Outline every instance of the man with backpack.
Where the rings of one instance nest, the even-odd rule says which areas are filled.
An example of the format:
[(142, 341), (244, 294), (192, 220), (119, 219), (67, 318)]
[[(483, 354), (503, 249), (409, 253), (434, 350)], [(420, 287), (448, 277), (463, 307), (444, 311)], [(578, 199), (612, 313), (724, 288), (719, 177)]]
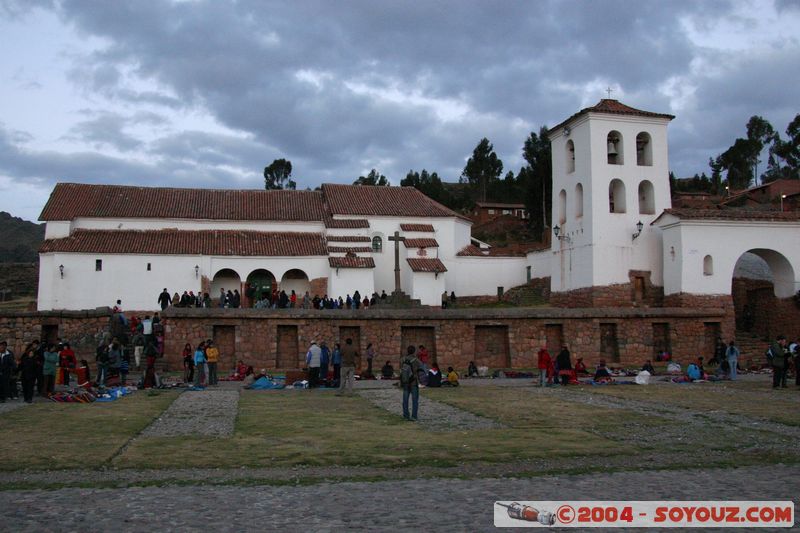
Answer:
[(773, 388), (781, 387), (786, 388), (786, 369), (787, 365), (785, 348), (786, 346), (786, 337), (780, 334), (772, 344), (767, 352), (767, 357), (773, 370)]
[[(413, 345), (407, 347), (407, 354), (400, 360), (400, 385), (403, 390), (403, 398), (402, 403), (404, 419), (413, 421), (417, 421), (418, 417), (419, 391), (419, 380), (420, 362), (415, 353), (417, 351)], [(412, 409), (409, 417), (409, 396), (411, 396), (412, 402)]]

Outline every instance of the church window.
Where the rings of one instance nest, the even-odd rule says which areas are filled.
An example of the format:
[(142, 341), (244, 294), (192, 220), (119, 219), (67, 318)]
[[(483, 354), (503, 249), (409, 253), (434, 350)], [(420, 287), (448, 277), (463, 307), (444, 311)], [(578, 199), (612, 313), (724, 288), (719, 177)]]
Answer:
[(378, 253), (382, 252), (382, 240), (380, 236), (375, 236), (372, 240), (372, 251), (376, 253)]
[(654, 197), (654, 189), (652, 183), (647, 180), (643, 180), (639, 185), (638, 189), (639, 211), (640, 214), (655, 214)]
[(622, 165), (624, 163), (623, 152), (623, 139), (621, 134), (617, 131), (611, 131), (607, 137), (607, 160), (608, 164)]
[(95, 264), (95, 270), (98, 271), (102, 271), (102, 260), (100, 259), (96, 259)]
[(146, 269), (147, 271), (151, 271), (151, 263), (147, 263)]
[(636, 136), (637, 165), (642, 166), (652, 166), (652, 141), (650, 135), (646, 132), (641, 132)]
[(578, 183), (575, 189), (575, 217), (580, 219), (583, 215), (583, 189), (582, 184)]
[(620, 179), (613, 179), (609, 186), (609, 213), (626, 213), (625, 190), (625, 185)]
[(566, 144), (566, 169), (567, 173), (571, 173), (575, 171), (575, 149), (573, 140), (568, 140)]
[(558, 216), (559, 224), (563, 225), (566, 221), (566, 201), (567, 203), (566, 195), (566, 191), (562, 189), (559, 194), (558, 211)]
[(705, 255), (703, 262), (703, 273), (705, 276), (709, 276), (713, 275), (713, 259), (711, 255)]

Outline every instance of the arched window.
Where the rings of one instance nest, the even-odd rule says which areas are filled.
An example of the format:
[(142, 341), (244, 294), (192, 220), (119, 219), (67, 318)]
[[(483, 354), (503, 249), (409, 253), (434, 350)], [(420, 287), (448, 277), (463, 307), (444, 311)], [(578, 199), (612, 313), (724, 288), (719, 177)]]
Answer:
[(614, 179), (610, 182), (609, 189), (609, 213), (626, 213), (625, 190), (624, 183), (619, 179)]
[(647, 180), (643, 180), (639, 185), (638, 189), (639, 211), (640, 214), (655, 214), (654, 195), (654, 189), (652, 183)]
[(713, 275), (713, 259), (711, 255), (706, 255), (703, 260), (703, 273), (705, 276), (709, 276)]
[(566, 205), (567, 199), (566, 201), (567, 194), (566, 196), (566, 191), (562, 189), (559, 194), (558, 212), (558, 216), (559, 224), (563, 225), (566, 221)]
[(575, 149), (573, 140), (568, 140), (566, 144), (566, 172), (571, 173), (575, 171)]
[(575, 188), (575, 217), (579, 218), (583, 216), (583, 189), (582, 184), (578, 183)]
[(624, 163), (623, 152), (623, 140), (622, 135), (617, 131), (616, 130), (609, 132), (607, 138), (607, 152), (608, 164), (622, 165)]
[(372, 238), (372, 251), (376, 253), (378, 253), (382, 252), (382, 239), (380, 236), (376, 236)]
[(641, 132), (636, 136), (637, 165), (642, 166), (652, 166), (652, 147), (651, 136), (646, 132)]

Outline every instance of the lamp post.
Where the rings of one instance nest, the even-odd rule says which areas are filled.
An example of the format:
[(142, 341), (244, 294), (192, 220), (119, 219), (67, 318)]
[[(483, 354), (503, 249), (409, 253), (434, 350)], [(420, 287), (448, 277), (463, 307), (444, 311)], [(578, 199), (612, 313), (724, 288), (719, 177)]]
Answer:
[(786, 197), (786, 194), (781, 194), (780, 197), (780, 209), (782, 213), (784, 211), (783, 202)]

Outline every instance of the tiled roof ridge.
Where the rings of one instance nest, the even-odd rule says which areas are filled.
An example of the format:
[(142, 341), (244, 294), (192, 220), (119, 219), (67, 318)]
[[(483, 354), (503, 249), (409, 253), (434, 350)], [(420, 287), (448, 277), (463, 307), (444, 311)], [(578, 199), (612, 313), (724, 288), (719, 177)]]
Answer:
[(679, 218), (688, 219), (731, 220), (776, 220), (795, 221), (800, 220), (800, 212), (796, 211), (789, 211), (759, 210), (740, 208), (717, 208), (713, 209), (703, 208), (671, 208), (664, 210), (664, 214), (670, 214)]
[(367, 236), (355, 236), (328, 235), (326, 238), (328, 242), (371, 242), (371, 238)]
[(400, 226), (403, 231), (415, 232), (419, 232), (434, 233), (436, 229), (430, 224), (408, 223), (401, 223)]
[(343, 257), (329, 257), (328, 259), (330, 268), (375, 268), (375, 264), (372, 257), (356, 257), (347, 256)]
[(438, 242), (433, 238), (406, 238), (403, 242), (406, 248), (426, 248), (439, 247)]

